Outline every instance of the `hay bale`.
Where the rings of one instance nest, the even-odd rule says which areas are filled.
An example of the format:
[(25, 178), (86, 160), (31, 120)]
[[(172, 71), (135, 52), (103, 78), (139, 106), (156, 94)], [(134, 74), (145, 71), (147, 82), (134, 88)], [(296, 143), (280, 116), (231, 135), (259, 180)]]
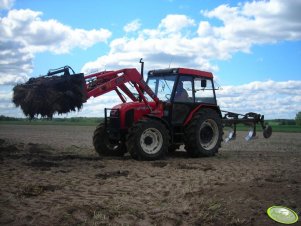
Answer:
[(81, 109), (83, 105), (87, 98), (86, 95), (85, 81), (84, 77), (82, 73), (78, 74), (58, 76), (54, 76), (50, 77), (44, 76), (36, 78), (32, 78), (24, 84), (16, 85), (13, 89), (13, 101), (17, 108), (20, 106), (24, 114), (31, 119), (38, 116), (52, 118), (55, 113), (62, 114)]

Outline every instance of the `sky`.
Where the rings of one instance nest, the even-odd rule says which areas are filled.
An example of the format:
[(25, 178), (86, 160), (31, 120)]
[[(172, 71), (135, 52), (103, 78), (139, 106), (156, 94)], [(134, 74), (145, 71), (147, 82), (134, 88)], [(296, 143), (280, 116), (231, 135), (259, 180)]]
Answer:
[[(25, 82), (30, 78), (45, 74), (49, 69), (69, 65), (77, 72), (89, 73), (104, 70), (114, 70), (131, 67), (140, 68), (139, 59), (144, 58), (146, 70), (173, 67), (186, 67), (213, 72), (216, 84), (221, 88), (216, 91), (220, 109), (241, 113), (254, 112), (262, 114), (268, 119), (285, 118), (293, 119), (301, 107), (301, 0), (240, 1), (228, 0), (223, 1), (201, 0), (154, 0), (150, 1), (128, 0), (112, 0), (108, 1), (90, 0), (43, 0), (0, 0), (0, 115), (23, 117), (22, 111), (11, 102), (13, 85)], [(103, 96), (89, 99), (79, 112), (63, 115), (63, 117), (91, 116), (95, 117), (102, 116), (104, 107), (112, 107), (120, 102), (115, 93), (110, 93)]]

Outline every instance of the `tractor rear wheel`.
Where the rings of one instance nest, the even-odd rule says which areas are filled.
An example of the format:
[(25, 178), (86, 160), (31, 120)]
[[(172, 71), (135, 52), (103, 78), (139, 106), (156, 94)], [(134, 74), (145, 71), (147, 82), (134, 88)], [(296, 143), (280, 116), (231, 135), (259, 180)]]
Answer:
[(208, 156), (212, 156), (216, 154), (221, 145), (223, 131), (222, 133), (222, 126), (221, 117), (217, 113), (217, 112), (211, 109), (204, 109), (194, 116), (194, 117), (189, 124), (185, 129), (185, 148), (189, 156), (193, 157)]
[(163, 158), (167, 152), (169, 144), (169, 133), (167, 129), (164, 124), (157, 120), (146, 118), (135, 123), (129, 131), (126, 144), (129, 151), (131, 155), (134, 159), (143, 160), (155, 160)]
[(100, 156), (123, 156), (126, 151), (126, 148), (124, 143), (120, 141), (113, 141), (109, 139), (109, 136), (105, 128), (105, 124), (104, 123), (100, 123), (96, 128), (94, 132), (93, 139), (93, 144), (96, 151)]

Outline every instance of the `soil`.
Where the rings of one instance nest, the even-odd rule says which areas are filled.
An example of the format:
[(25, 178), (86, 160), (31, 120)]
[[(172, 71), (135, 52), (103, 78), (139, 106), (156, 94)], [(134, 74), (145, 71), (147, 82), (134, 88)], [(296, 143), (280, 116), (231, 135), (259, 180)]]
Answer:
[[(75, 126), (30, 126), (0, 125), (0, 225), (193, 225), (280, 225), (269, 218), (266, 213), (267, 208), (274, 205), (284, 205), (296, 211), (300, 217), (301, 207), (301, 133), (274, 133), (270, 139), (265, 139), (258, 133), (259, 138), (249, 142), (243, 140), (244, 133), (239, 133), (235, 142), (223, 143), (218, 155), (208, 158), (188, 158), (183, 147), (163, 160), (150, 162), (134, 161), (128, 154), (123, 157), (99, 157), (92, 148), (92, 136), (95, 127)], [(294, 225), (301, 225), (300, 221)]]

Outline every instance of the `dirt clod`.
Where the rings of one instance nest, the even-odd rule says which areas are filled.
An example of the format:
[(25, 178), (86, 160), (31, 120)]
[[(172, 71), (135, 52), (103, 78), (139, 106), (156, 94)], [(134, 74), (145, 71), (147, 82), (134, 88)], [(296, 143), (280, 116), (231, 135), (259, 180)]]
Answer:
[(33, 167), (38, 168), (42, 168), (57, 167), (59, 166), (59, 164), (55, 162), (39, 159), (35, 160), (34, 160), (29, 163), (27, 163), (27, 165)]
[(94, 176), (97, 178), (103, 179), (105, 180), (109, 178), (116, 178), (124, 176), (127, 177), (129, 175), (129, 171), (123, 171), (119, 170), (119, 171), (108, 172), (104, 173), (99, 173)]
[(168, 165), (168, 164), (169, 163), (160, 161), (156, 161), (151, 164), (153, 167), (157, 167), (162, 168)]
[(60, 187), (55, 185), (27, 185), (19, 189), (19, 192), (17, 194), (18, 196), (31, 197), (40, 195), (44, 193), (45, 192), (49, 191), (53, 192), (58, 189), (60, 189)]

